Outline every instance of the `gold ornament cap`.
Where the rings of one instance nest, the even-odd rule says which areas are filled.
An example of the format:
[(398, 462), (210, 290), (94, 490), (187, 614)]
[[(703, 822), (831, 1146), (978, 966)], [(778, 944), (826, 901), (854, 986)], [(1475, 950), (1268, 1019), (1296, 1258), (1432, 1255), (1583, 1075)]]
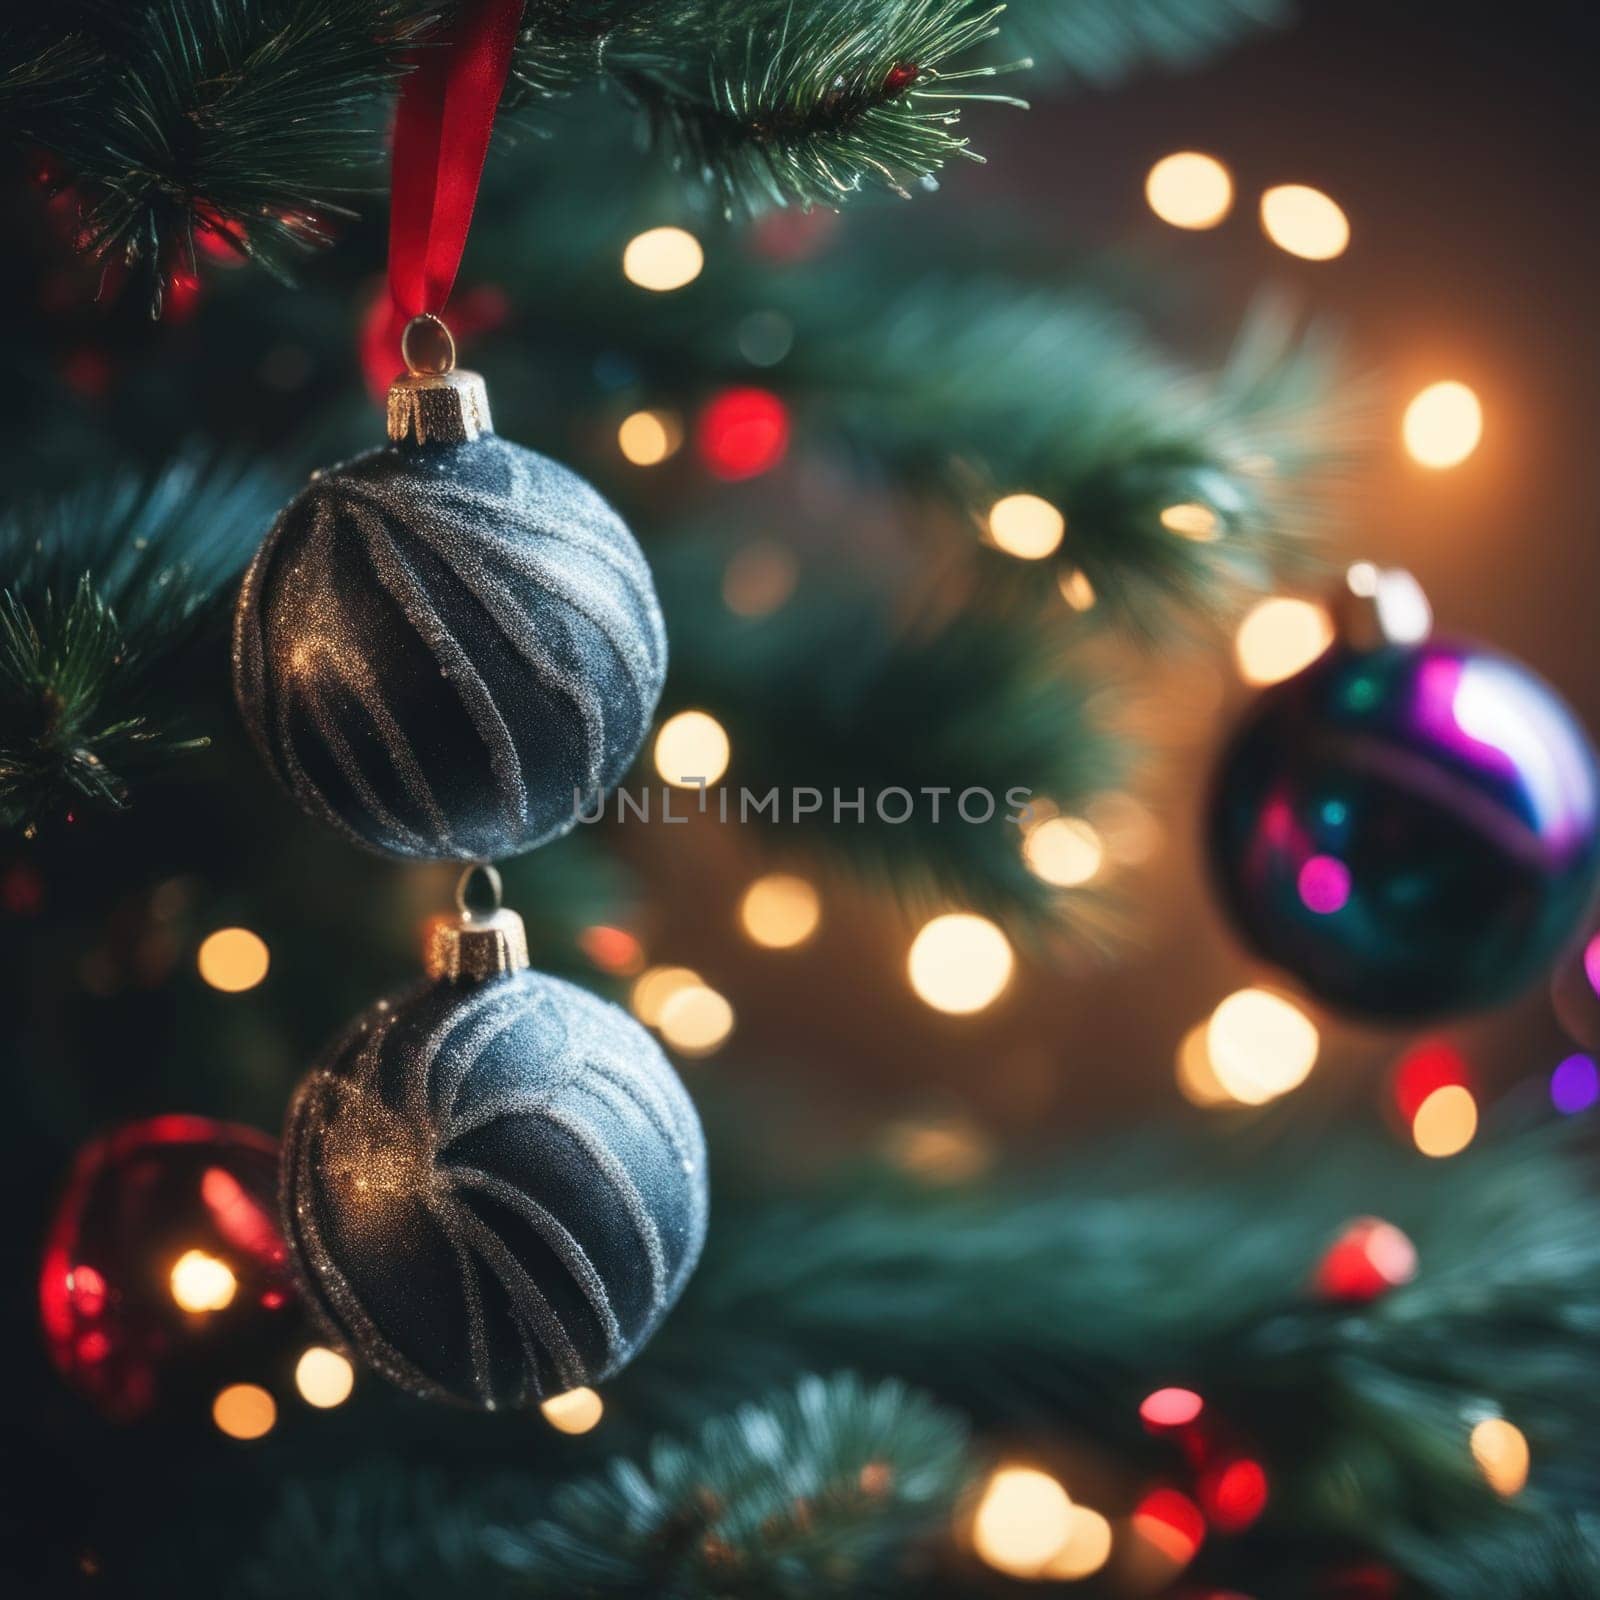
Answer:
[(387, 431), (390, 441), (419, 444), (465, 443), (493, 430), (486, 387), (480, 374), (457, 369), (454, 340), (443, 321), (429, 312), (413, 318), (402, 333), (401, 348), (407, 371), (392, 382), (387, 396)]
[[(529, 965), (525, 925), (519, 914), (501, 906), (501, 877), (493, 866), (484, 862), (465, 869), (456, 889), (457, 914), (439, 917), (429, 927), (425, 952), (425, 968), (431, 979), (476, 984), (526, 969)], [(474, 886), (480, 879), (488, 890), (489, 904), (481, 910), (473, 905)]]

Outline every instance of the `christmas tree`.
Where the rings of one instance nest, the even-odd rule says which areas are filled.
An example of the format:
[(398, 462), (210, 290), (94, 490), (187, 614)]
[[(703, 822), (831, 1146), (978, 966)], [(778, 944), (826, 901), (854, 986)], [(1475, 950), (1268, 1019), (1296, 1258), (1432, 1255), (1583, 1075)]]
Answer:
[[(1060, 118), (1139, 77), (1211, 69), (1297, 19), (1272, 0), (248, 0), (66, 0), (0, 22), (0, 115), (7, 133), (10, 342), (0, 546), (0, 900), (13, 1213), (3, 1257), (19, 1464), (4, 1518), (15, 1592), (272, 1596), (973, 1594), (1542, 1598), (1600, 1594), (1599, 1205), (1579, 1158), (1600, 1043), (1600, 776), (1577, 715), (1511, 656), (1435, 635), (1421, 590), (1345, 525), (1386, 423), (1385, 400), (1316, 314), (1176, 267), (1247, 203), (1223, 158), (1164, 144), (1135, 239), (1089, 217), (1070, 247), (1052, 210), (1098, 163)], [(1133, 989), (1129, 971), (1202, 829), (1220, 922), (1176, 901), (1207, 1005)], [(1339, 265), (1353, 230), (1329, 193), (1278, 181), (1261, 196), (1258, 259)], [(1404, 415), (1418, 471), (1465, 462), (1484, 425), (1472, 390), (1438, 381)], [(1519, 997), (1545, 1024), (1537, 1059), (1497, 1060), (1460, 1019)], [(1243, 680), (1237, 739), (1216, 722), (1231, 631)], [(1160, 1081), (1126, 1061), (1164, 1029)], [(1096, 1103), (1083, 1082), (1123, 1074), (1133, 1089)]]

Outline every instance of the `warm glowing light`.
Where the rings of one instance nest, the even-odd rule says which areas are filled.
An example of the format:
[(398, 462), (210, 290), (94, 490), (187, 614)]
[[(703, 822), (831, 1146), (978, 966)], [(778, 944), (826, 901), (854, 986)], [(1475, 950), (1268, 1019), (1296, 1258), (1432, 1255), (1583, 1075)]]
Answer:
[(593, 1389), (580, 1387), (551, 1397), (541, 1404), (541, 1412), (547, 1422), (558, 1431), (571, 1435), (580, 1435), (591, 1431), (601, 1420), (604, 1408), (601, 1398)]
[(754, 618), (769, 615), (787, 602), (795, 590), (799, 575), (798, 564), (793, 554), (780, 543), (758, 540), (742, 547), (731, 556), (723, 575), (722, 594), (725, 606), (738, 617)]
[(671, 225), (649, 229), (631, 239), (623, 250), (622, 267), (625, 278), (639, 287), (656, 292), (671, 291), (685, 286), (700, 275), (704, 264), (704, 254), (698, 239), (686, 230)]
[(1060, 573), (1058, 579), (1058, 588), (1064, 600), (1075, 611), (1082, 613), (1092, 608), (1097, 598), (1091, 582), (1081, 570), (1074, 569)]
[(971, 1014), (986, 1008), (1007, 988), (1014, 969), (1014, 957), (1009, 941), (999, 927), (985, 917), (967, 913), (949, 913), (932, 918), (915, 936), (908, 955), (908, 974), (915, 993), (930, 1007), (951, 1014)]
[(1190, 1029), (1180, 1043), (1175, 1060), (1176, 1081), (1180, 1092), (1193, 1104), (1202, 1108), (1210, 1108), (1234, 1103), (1231, 1095), (1219, 1082), (1211, 1065), (1207, 1040), (1209, 1022), (1201, 1022)]
[(1307, 859), (1300, 869), (1297, 880), (1298, 891), (1303, 904), (1314, 913), (1324, 915), (1336, 913), (1348, 903), (1351, 890), (1351, 875), (1347, 866), (1335, 857), (1317, 854)]
[(1240, 674), (1246, 682), (1261, 687), (1293, 676), (1320, 656), (1335, 636), (1331, 618), (1323, 607), (1301, 599), (1274, 596), (1258, 603), (1243, 619), (1234, 642)]
[(1344, 212), (1329, 196), (1314, 188), (1302, 185), (1284, 185), (1268, 189), (1262, 196), (1260, 204), (1261, 224), (1268, 237), (1284, 251), (1305, 259), (1319, 261), (1332, 259), (1344, 253), (1350, 241), (1350, 225)]
[(1076, 1581), (1091, 1576), (1105, 1565), (1112, 1553), (1113, 1537), (1111, 1525), (1104, 1516), (1090, 1508), (1076, 1505), (1071, 1508), (1071, 1522), (1066, 1542), (1039, 1573), (1042, 1578), (1059, 1581)]
[(1600, 1069), (1590, 1055), (1579, 1053), (1565, 1058), (1553, 1071), (1550, 1082), (1551, 1100), (1556, 1109), (1564, 1115), (1574, 1115), (1590, 1108), (1600, 1101)]
[(680, 990), (702, 985), (702, 978), (694, 970), (681, 966), (658, 966), (649, 969), (638, 978), (631, 991), (630, 1004), (635, 1016), (648, 1026), (654, 1027), (659, 1025), (662, 1010), (669, 999)]
[(648, 410), (633, 413), (624, 419), (618, 430), (618, 446), (625, 459), (636, 466), (653, 466), (665, 461), (680, 448), (683, 438), (682, 424), (674, 413)]
[(1530, 1472), (1531, 1454), (1526, 1437), (1515, 1425), (1501, 1418), (1487, 1418), (1477, 1423), (1471, 1431), (1470, 1446), (1473, 1457), (1488, 1484), (1501, 1496), (1511, 1499), (1525, 1487)]
[(1212, 156), (1190, 151), (1170, 155), (1157, 162), (1148, 173), (1145, 186), (1146, 198), (1153, 212), (1162, 220), (1176, 227), (1197, 230), (1215, 227), (1228, 215), (1233, 203), (1233, 184), (1228, 169)]
[(787, 452), (791, 432), (788, 408), (778, 395), (758, 387), (740, 387), (719, 392), (701, 409), (696, 426), (696, 445), (702, 461), (715, 476), (732, 482), (755, 477), (780, 464)]
[(671, 716), (658, 731), (654, 747), (654, 760), (658, 773), (668, 783), (676, 787), (693, 789), (716, 782), (727, 771), (732, 747), (723, 726), (707, 712), (691, 710)]
[(683, 1056), (704, 1056), (713, 1053), (724, 1043), (734, 1027), (734, 1012), (726, 998), (706, 985), (697, 983), (676, 990), (662, 1004), (657, 1025), (664, 1039)]
[(1063, 514), (1050, 502), (1033, 494), (1019, 493), (1005, 496), (990, 507), (987, 522), (990, 538), (998, 548), (1020, 559), (1035, 560), (1049, 556), (1061, 545), (1066, 525)]
[(1023, 844), (1023, 857), (1030, 871), (1043, 881), (1057, 887), (1073, 887), (1087, 884), (1099, 873), (1105, 858), (1105, 847), (1096, 829), (1084, 819), (1055, 816), (1027, 831)]
[(930, 1184), (960, 1183), (978, 1176), (990, 1166), (994, 1157), (993, 1145), (981, 1129), (968, 1118), (951, 1117), (938, 1120), (905, 1122), (889, 1128), (884, 1142), (887, 1158), (904, 1171)]
[(241, 1383), (227, 1386), (216, 1395), (212, 1408), (213, 1420), (218, 1429), (227, 1436), (241, 1440), (252, 1440), (270, 1433), (276, 1421), (276, 1404), (269, 1392), (257, 1385)]
[(1206, 1046), (1211, 1067), (1221, 1088), (1243, 1104), (1259, 1105), (1295, 1089), (1306, 1079), (1315, 1063), (1319, 1047), (1318, 1031), (1309, 1018), (1287, 999), (1263, 989), (1248, 988), (1230, 995), (1216, 1007), (1207, 1025)]
[(1430, 1038), (1417, 1043), (1397, 1063), (1393, 1071), (1392, 1092), (1398, 1114), (1408, 1124), (1413, 1122), (1422, 1105), (1434, 1091), (1449, 1084), (1471, 1088), (1473, 1077), (1469, 1062), (1448, 1039)]
[(1179, 1387), (1171, 1387), (1154, 1391), (1141, 1402), (1139, 1412), (1142, 1421), (1154, 1431), (1185, 1427), (1196, 1421), (1202, 1412), (1204, 1403), (1202, 1397), (1194, 1391)]
[(1135, 1532), (1174, 1565), (1182, 1566), (1191, 1561), (1204, 1541), (1206, 1524), (1200, 1509), (1186, 1496), (1174, 1489), (1160, 1488), (1150, 1492), (1134, 1511), (1131, 1521)]
[(1265, 1510), (1269, 1497), (1269, 1481), (1262, 1465), (1252, 1459), (1242, 1458), (1226, 1463), (1206, 1474), (1200, 1485), (1201, 1502), (1212, 1523), (1223, 1533), (1238, 1533), (1253, 1524)]
[(1419, 1108), (1412, 1124), (1412, 1137), (1419, 1151), (1430, 1158), (1446, 1158), (1458, 1154), (1472, 1142), (1478, 1126), (1478, 1112), (1476, 1102), (1470, 1090), (1461, 1085), (1447, 1085), (1432, 1092)]
[(739, 915), (744, 931), (754, 943), (770, 949), (787, 949), (802, 944), (814, 934), (820, 922), (821, 904), (817, 889), (805, 879), (791, 874), (773, 873), (755, 880), (747, 889), (740, 902)]
[(1462, 463), (1475, 451), (1482, 437), (1483, 416), (1480, 402), (1471, 387), (1456, 381), (1441, 381), (1423, 389), (1407, 406), (1402, 425), (1402, 436), (1407, 452), (1421, 465), (1435, 469), (1447, 469)]
[(1185, 502), (1166, 507), (1160, 514), (1160, 523), (1170, 532), (1196, 542), (1212, 542), (1221, 537), (1223, 530), (1221, 520), (1211, 507), (1197, 502)]
[(169, 1280), (172, 1297), (181, 1309), (195, 1313), (221, 1310), (233, 1302), (237, 1289), (237, 1278), (226, 1262), (197, 1249), (191, 1249), (180, 1256), (171, 1269)]
[(1402, 1230), (1378, 1217), (1359, 1217), (1347, 1225), (1325, 1253), (1312, 1282), (1317, 1293), (1325, 1299), (1355, 1303), (1368, 1303), (1415, 1279), (1419, 1260), (1414, 1244)]
[(1073, 1532), (1073, 1506), (1064, 1488), (1051, 1475), (1028, 1467), (1003, 1467), (991, 1476), (976, 1510), (972, 1534), (974, 1551), (987, 1565), (1008, 1575), (1024, 1578), (1041, 1576), (1045, 1567), (1064, 1550)]
[(644, 949), (637, 937), (626, 929), (604, 924), (584, 928), (577, 936), (578, 947), (596, 967), (613, 974), (627, 976), (642, 973), (645, 962)]
[(312, 1346), (304, 1352), (296, 1365), (295, 1380), (299, 1393), (308, 1404), (321, 1409), (330, 1409), (343, 1403), (351, 1394), (354, 1384), (354, 1370), (350, 1361), (340, 1353), (324, 1347)]
[(244, 928), (233, 927), (215, 931), (203, 941), (197, 953), (197, 965), (202, 980), (214, 988), (229, 993), (243, 992), (260, 984), (267, 975), (270, 963), (268, 947), (258, 935)]

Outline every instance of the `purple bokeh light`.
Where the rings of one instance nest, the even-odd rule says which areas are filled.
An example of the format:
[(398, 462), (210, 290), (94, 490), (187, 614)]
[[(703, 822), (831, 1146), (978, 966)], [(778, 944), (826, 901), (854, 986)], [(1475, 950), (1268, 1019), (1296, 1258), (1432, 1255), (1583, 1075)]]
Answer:
[(1350, 897), (1351, 879), (1348, 867), (1334, 856), (1319, 855), (1310, 857), (1302, 866), (1296, 884), (1302, 901), (1311, 912), (1325, 915), (1337, 912), (1346, 905)]
[(1600, 1069), (1589, 1055), (1580, 1053), (1569, 1056), (1556, 1066), (1550, 1079), (1550, 1095), (1556, 1109), (1566, 1115), (1572, 1115), (1588, 1109), (1600, 1101)]

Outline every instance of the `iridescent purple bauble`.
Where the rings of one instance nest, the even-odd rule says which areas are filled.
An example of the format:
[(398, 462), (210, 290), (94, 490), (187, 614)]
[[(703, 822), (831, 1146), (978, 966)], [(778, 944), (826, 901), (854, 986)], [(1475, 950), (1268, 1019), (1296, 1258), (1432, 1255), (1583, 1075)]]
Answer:
[(1361, 651), (1339, 643), (1298, 675), (1264, 692), (1222, 757), (1209, 810), (1209, 854), (1222, 902), (1250, 949), (1337, 1009), (1376, 1020), (1407, 1021), (1489, 1006), (1505, 999), (1548, 970), (1583, 925), (1600, 877), (1600, 766), (1585, 731), (1555, 692), (1524, 666), (1476, 645), (1433, 640)]

